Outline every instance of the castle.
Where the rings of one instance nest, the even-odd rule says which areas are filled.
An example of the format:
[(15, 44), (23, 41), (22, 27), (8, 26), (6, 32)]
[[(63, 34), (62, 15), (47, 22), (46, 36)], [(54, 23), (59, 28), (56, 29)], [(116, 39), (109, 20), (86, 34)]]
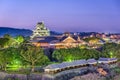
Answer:
[(33, 32), (33, 35), (31, 37), (31, 41), (30, 42), (36, 46), (44, 48), (51, 48), (49, 47), (55, 48), (59, 48), (57, 49), (62, 48), (66, 48), (75, 47), (80, 45), (84, 45), (87, 43), (85, 42), (82, 40), (81, 40), (79, 35), (72, 35), (69, 33), (64, 33), (63, 35), (57, 36), (58, 35), (54, 36), (56, 35), (50, 35), (50, 31), (45, 27), (43, 22), (39, 22), (38, 24), (37, 22), (36, 28)]
[(49, 29), (46, 28), (43, 22), (38, 22), (36, 26), (35, 30), (33, 30), (33, 36), (32, 34), (31, 39), (34, 39), (36, 37), (46, 36), (50, 36), (50, 32)]

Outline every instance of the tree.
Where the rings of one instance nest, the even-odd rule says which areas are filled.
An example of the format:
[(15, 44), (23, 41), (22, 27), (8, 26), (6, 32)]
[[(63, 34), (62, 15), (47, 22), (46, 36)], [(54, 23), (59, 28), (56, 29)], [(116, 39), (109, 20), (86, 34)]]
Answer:
[(5, 34), (3, 38), (0, 38), (0, 47), (3, 48), (13, 47), (15, 44), (15, 39), (10, 36), (9, 34)]
[(9, 46), (8, 45), (9, 39), (7, 38), (0, 38), (0, 46), (1, 48), (5, 48)]
[(18, 45), (19, 45), (24, 42), (24, 37), (19, 35), (19, 36), (16, 37), (15, 40), (17, 44)]
[(103, 45), (102, 50), (103, 57), (110, 57), (108, 58), (118, 57), (116, 55), (120, 53), (118, 53), (119, 49), (120, 49), (118, 44), (114, 43), (107, 43)]
[(98, 51), (94, 49), (83, 49), (82, 51), (84, 59), (92, 59), (90, 58), (98, 59), (101, 55), (102, 54)]
[(31, 64), (31, 69), (32, 67), (31, 71), (34, 72), (35, 65), (37, 65), (37, 63), (42, 63), (39, 65), (43, 65), (48, 62), (49, 62), (49, 58), (48, 60), (47, 56), (44, 55), (43, 50), (42, 48), (41, 50), (41, 48), (30, 45), (26, 45), (28, 46), (24, 46), (24, 48), (22, 49), (20, 54), (22, 58), (23, 59), (27, 62)]
[(55, 50), (52, 56), (53, 56), (53, 58), (57, 59), (58, 62), (69, 61), (77, 60), (84, 59), (88, 59), (92, 58), (99, 59), (97, 58), (101, 57), (101, 52), (98, 51), (94, 49), (85, 49), (75, 48), (71, 48), (69, 49), (59, 49)]
[(7, 49), (0, 50), (0, 61), (1, 69), (5, 71), (6, 71), (7, 64), (11, 64), (10, 63), (12, 60), (12, 56), (13, 56), (10, 50), (11, 49), (5, 48)]
[(11, 58), (12, 58), (10, 62), (7, 66), (10, 67), (10, 68), (16, 70), (14, 69), (18, 69), (23, 66), (22, 61), (20, 57), (20, 53), (19, 48), (9, 47), (8, 50), (9, 50), (9, 54), (11, 54)]
[[(119, 59), (120, 61), (120, 45), (119, 43), (116, 49), (116, 52), (115, 57)], [(113, 53), (112, 55), (114, 55)]]
[(9, 38), (7, 39), (13, 38), (8, 34), (6, 34), (2, 37), (5, 38)]

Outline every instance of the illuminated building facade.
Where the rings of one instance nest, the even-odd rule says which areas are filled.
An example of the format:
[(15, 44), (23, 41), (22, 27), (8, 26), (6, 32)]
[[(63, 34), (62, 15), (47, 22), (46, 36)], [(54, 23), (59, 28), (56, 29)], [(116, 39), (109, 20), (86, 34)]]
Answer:
[(30, 41), (35, 45), (43, 48), (54, 48), (58, 49), (63, 48), (68, 48), (77, 47), (81, 45), (86, 45), (87, 43), (81, 39), (80, 40), (80, 36), (76, 36), (72, 35), (73, 36), (69, 35), (70, 36), (60, 36), (62, 37), (53, 36), (39, 37), (38, 37), (35, 39)]
[(36, 26), (36, 28), (37, 29), (33, 30), (33, 36), (32, 34), (31, 39), (35, 38), (36, 37), (46, 36), (50, 36), (50, 32), (49, 29), (46, 28), (43, 22), (38, 22)]

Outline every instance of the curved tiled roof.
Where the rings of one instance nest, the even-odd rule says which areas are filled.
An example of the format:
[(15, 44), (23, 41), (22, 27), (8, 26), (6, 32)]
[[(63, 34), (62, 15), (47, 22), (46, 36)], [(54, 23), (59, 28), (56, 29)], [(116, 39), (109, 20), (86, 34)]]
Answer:
[(100, 61), (109, 61), (110, 59), (111, 62), (116, 61), (118, 60), (115, 58), (99, 58), (99, 60), (92, 59), (84, 60), (85, 59), (81, 60), (76, 60), (72, 62), (65, 62), (58, 64), (53, 64), (49, 65), (43, 69), (48, 69), (55, 70), (65, 68), (70, 67), (74, 66), (72, 67), (76, 66), (90, 64), (95, 64)]
[(65, 62), (58, 64), (53, 64), (49, 65), (46, 67), (44, 68), (47, 69), (59, 69), (68, 67), (73, 66), (82, 65), (87, 64), (87, 61), (85, 60), (76, 60), (72, 62)]

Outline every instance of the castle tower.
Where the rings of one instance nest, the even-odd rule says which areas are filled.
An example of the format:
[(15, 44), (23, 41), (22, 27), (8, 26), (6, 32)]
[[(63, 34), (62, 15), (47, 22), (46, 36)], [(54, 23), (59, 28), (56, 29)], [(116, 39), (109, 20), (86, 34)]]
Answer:
[(38, 22), (36, 26), (35, 30), (33, 30), (33, 36), (32, 34), (31, 39), (35, 38), (36, 37), (46, 36), (50, 36), (50, 32), (49, 29), (48, 29), (45, 27), (43, 22)]

